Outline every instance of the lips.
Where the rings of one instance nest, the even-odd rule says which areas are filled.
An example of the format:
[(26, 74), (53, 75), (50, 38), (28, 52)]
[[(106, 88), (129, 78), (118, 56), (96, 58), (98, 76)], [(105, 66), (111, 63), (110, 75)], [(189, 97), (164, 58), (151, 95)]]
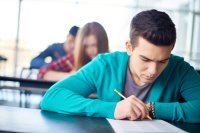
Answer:
[(143, 77), (147, 80), (152, 80), (156, 77), (150, 77), (152, 78), (147, 77)]
[(146, 80), (153, 80), (155, 78), (146, 78)]

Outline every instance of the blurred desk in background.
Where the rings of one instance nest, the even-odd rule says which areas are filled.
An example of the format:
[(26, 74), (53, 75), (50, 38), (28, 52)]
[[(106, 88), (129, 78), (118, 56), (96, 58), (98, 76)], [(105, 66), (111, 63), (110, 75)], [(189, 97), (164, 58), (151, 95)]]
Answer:
[[(22, 94), (28, 95), (26, 97), (29, 95), (32, 93), (42, 94), (42, 95), (46, 92), (48, 88), (52, 86), (52, 85), (56, 83), (57, 82), (42, 80), (37, 80), (21, 78), (14, 77), (0, 76), (0, 89), (4, 89), (19, 90), (20, 92), (20, 107), (22, 107)], [(28, 102), (27, 97), (25, 100), (25, 107), (29, 106), (28, 105)], [(10, 82), (18, 83), (18, 85), (12, 84)], [(6, 82), (8, 82), (9, 81), (8, 85)]]

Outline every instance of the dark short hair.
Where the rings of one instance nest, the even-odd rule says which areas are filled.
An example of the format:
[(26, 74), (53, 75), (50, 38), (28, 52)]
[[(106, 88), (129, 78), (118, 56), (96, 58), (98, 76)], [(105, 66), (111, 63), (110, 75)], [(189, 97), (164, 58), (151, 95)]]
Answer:
[(130, 27), (130, 39), (131, 43), (133, 46), (137, 44), (137, 41), (139, 36), (142, 37), (151, 43), (155, 45), (162, 46), (170, 46), (175, 44), (176, 40), (176, 30), (175, 25), (172, 21), (170, 17), (164, 12), (158, 11), (154, 9), (151, 10), (143, 11), (139, 13), (132, 19)]
[(75, 25), (71, 27), (69, 31), (69, 35), (70, 34), (75, 37), (76, 37), (77, 33), (79, 29), (79, 27)]

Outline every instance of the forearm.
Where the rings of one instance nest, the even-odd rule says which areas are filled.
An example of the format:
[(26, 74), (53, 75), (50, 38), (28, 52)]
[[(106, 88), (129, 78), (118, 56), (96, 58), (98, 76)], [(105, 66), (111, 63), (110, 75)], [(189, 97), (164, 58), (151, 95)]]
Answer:
[(41, 109), (43, 110), (47, 110), (65, 114), (79, 115), (90, 116), (99, 117), (114, 118), (114, 113), (115, 107), (117, 103), (115, 102), (108, 102), (102, 101), (98, 99), (92, 99), (86, 98), (80, 95), (76, 94), (69, 90), (62, 88), (54, 88), (54, 87), (46, 93), (41, 103)]
[(46, 65), (46, 63), (43, 58), (42, 58), (36, 57), (38, 58), (34, 58), (31, 62), (31, 66), (29, 67), (34, 68), (40, 68), (45, 65)]
[(68, 73), (69, 72), (64, 72), (52, 71), (48, 71), (48, 73), (47, 71), (43, 77), (44, 80), (58, 81), (67, 77), (71, 75), (72, 74), (74, 74), (70, 72)]
[(169, 103), (165, 103), (155, 102), (155, 111), (156, 119), (162, 119), (172, 121), (180, 121), (192, 123), (199, 123), (200, 121), (200, 105), (200, 101), (192, 101), (188, 102), (182, 103), (177, 102)]

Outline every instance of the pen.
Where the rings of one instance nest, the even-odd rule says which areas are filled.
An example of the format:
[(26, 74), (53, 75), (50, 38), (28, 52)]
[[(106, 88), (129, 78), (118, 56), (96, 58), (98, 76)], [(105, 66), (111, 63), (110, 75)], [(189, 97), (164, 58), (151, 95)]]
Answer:
[[(119, 91), (115, 89), (114, 92), (115, 92), (124, 99), (126, 99), (126, 97), (119, 92)], [(151, 120), (153, 119), (148, 115), (147, 114), (147, 118)]]

